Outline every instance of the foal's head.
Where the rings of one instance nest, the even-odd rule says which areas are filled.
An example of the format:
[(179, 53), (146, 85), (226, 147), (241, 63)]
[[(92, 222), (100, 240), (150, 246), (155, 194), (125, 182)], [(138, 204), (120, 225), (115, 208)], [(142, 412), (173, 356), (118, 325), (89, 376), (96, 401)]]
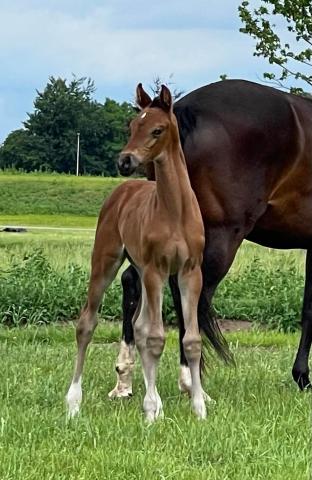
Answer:
[(170, 91), (165, 85), (162, 85), (159, 96), (152, 100), (144, 90), (141, 83), (137, 85), (136, 94), (136, 102), (141, 110), (139, 115), (131, 122), (130, 127), (131, 133), (129, 141), (122, 151), (118, 161), (118, 167), (121, 174), (127, 176), (132, 174), (140, 165), (144, 165), (155, 160), (160, 160), (164, 152), (172, 141), (178, 140), (178, 134), (177, 123), (173, 111), (173, 103)]

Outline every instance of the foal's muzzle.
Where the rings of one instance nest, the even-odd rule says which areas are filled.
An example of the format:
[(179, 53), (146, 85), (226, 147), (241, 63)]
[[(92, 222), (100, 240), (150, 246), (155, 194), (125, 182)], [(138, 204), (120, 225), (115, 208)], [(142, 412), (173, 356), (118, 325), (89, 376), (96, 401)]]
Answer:
[(124, 176), (130, 176), (137, 168), (139, 166), (139, 162), (135, 156), (131, 154), (127, 153), (122, 153), (119, 158), (117, 163), (120, 174)]

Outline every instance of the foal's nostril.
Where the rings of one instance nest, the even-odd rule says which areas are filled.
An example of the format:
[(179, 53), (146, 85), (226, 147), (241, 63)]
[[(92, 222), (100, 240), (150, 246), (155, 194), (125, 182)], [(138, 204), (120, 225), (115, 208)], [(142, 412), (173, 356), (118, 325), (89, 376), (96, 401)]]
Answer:
[(123, 157), (120, 163), (121, 163), (123, 168), (125, 169), (129, 169), (131, 165), (131, 158), (128, 154), (128, 156)]
[(118, 167), (119, 171), (122, 175), (127, 176), (131, 175), (135, 169), (134, 162), (132, 156), (129, 154), (121, 154), (118, 161)]

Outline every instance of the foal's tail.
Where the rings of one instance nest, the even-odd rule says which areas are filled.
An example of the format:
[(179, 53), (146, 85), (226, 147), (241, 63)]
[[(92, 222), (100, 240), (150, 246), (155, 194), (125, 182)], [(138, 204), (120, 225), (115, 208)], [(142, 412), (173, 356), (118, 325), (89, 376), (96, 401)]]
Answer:
[(212, 348), (223, 361), (228, 364), (234, 364), (234, 359), (226, 340), (222, 334), (208, 296), (205, 286), (203, 286), (198, 305), (198, 321), (199, 329), (202, 335), (202, 347), (201, 370), (204, 371), (207, 363), (207, 357), (211, 355)]

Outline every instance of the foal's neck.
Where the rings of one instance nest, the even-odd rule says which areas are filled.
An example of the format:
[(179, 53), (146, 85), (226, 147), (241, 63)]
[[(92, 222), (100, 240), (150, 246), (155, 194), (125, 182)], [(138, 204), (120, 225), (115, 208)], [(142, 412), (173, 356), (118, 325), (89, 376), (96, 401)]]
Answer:
[(192, 204), (192, 197), (193, 193), (191, 187), (184, 156), (179, 140), (178, 133), (175, 139), (162, 155), (161, 159), (155, 160), (156, 193), (160, 208), (166, 210), (171, 220), (175, 223), (180, 222), (184, 216), (188, 214), (188, 211)]

